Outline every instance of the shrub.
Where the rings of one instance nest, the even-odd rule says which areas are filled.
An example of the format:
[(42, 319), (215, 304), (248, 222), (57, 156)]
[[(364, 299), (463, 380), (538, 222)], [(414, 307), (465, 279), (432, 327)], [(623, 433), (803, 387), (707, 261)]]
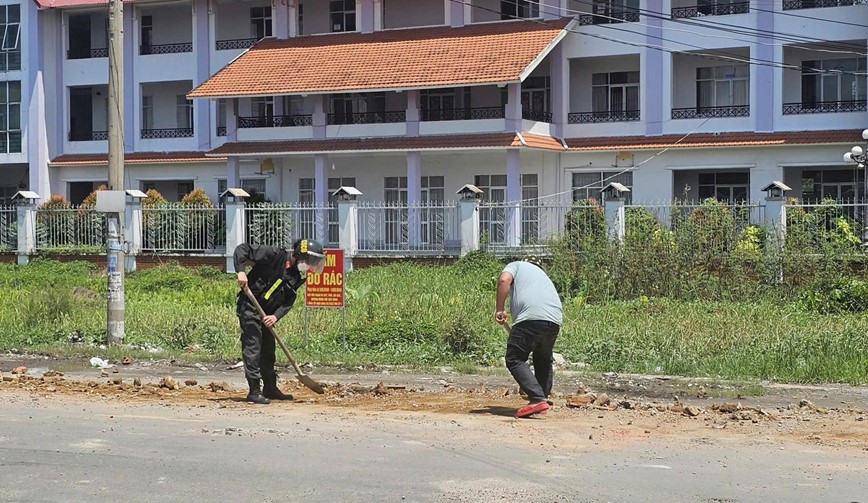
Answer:
[(820, 281), (802, 293), (799, 299), (800, 306), (804, 309), (818, 312), (822, 314), (849, 313), (860, 313), (868, 310), (868, 281), (851, 278), (839, 278), (841, 279)]
[(213, 206), (212, 202), (205, 191), (201, 188), (196, 188), (191, 192), (187, 194), (182, 198), (181, 203), (188, 204), (194, 206), (211, 208)]

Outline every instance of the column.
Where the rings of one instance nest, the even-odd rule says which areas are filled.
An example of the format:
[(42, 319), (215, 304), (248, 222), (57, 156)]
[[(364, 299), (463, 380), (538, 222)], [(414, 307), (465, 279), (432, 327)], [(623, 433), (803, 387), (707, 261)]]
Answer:
[(357, 30), (362, 33), (372, 33), (374, 30), (374, 0), (356, 0), (356, 22)]
[(569, 101), (569, 88), (570, 84), (569, 71), (569, 62), (564, 56), (564, 46), (562, 41), (553, 50), (550, 54), (551, 81), (553, 124), (554, 122), (554, 135), (559, 138), (564, 138), (564, 130), (568, 120), (568, 113), (570, 108)]
[(315, 231), (316, 239), (322, 243), (328, 243), (329, 200), (327, 170), (328, 156), (325, 154), (316, 154), (314, 158), (315, 191), (314, 196), (315, 206), (317, 207), (315, 221), (316, 219), (316, 226)]
[[(755, 120), (755, 132), (774, 132), (775, 115), (782, 112), (782, 82), (776, 82), (775, 75), (782, 75), (782, 70), (766, 65), (750, 65), (750, 111)], [(751, 45), (751, 57), (759, 60), (772, 61), (783, 61), (783, 46), (775, 46), (776, 40), (758, 35), (756, 44)], [(756, 10), (757, 30), (767, 30), (770, 34), (775, 28), (775, 10), (778, 3), (770, 0), (757, 0), (757, 6), (763, 10)]]
[(275, 38), (282, 39), (287, 39), (290, 35), (290, 9), (287, 0), (272, 0), (272, 12), (273, 34)]
[(29, 200), (19, 201), (17, 208), (17, 261), (18, 265), (25, 265), (29, 263), (29, 256), (36, 253), (36, 221), (37, 199)]
[(563, 0), (542, 0), (540, 3), (540, 12), (544, 20), (554, 20), (564, 16), (563, 5)]
[(507, 246), (514, 247), (520, 246), (521, 242), (521, 180), (520, 149), (509, 149), (506, 151), (507, 177), (506, 217), (505, 228), (505, 239)]
[(227, 169), (226, 173), (227, 183), (227, 188), (239, 188), (241, 187), (239, 159), (238, 157), (231, 156), (227, 158)]
[(298, 36), (302, 34), (298, 32), (299, 6), (298, 0), (284, 0), (287, 2), (288, 14), (288, 34), (289, 38)]
[[(49, 196), (52, 192), (49, 175), (48, 130), (45, 109), (46, 100), (44, 82), (42, 51), (36, 50), (45, 43), (59, 42), (59, 40), (40, 42), (40, 38), (46, 36), (45, 30), (39, 29), (42, 25), (38, 18), (41, 14), (33, 2), (21, 3), (21, 23), (25, 28), (26, 39), (21, 41), (21, 46), (30, 47), (30, 61), (22, 63), (22, 70), (26, 71), (26, 81), (22, 83), (21, 89), (24, 106), (27, 106), (27, 125), (23, 129), (27, 130), (25, 137), (27, 141), (22, 152), (27, 152), (27, 163), (29, 167), (29, 190)], [(66, 127), (55, 127), (55, 130), (67, 131)], [(62, 88), (62, 84), (56, 86)], [(59, 146), (63, 145), (62, 140)]]
[(616, 198), (604, 200), (604, 209), (608, 232), (609, 239), (623, 242), (625, 235), (625, 212), (624, 199), (620, 197)]
[[(140, 97), (140, 87), (135, 78), (135, 59), (139, 36), (135, 26), (136, 5), (131, 3), (124, 6), (123, 19), (124, 41), (123, 53), (124, 61), (124, 105), (125, 109), (124, 120), (124, 149), (129, 152), (135, 151), (135, 143), (139, 135), (138, 120), (140, 113), (139, 101)], [(199, 72), (197, 67), (197, 77)]]
[(465, 5), (461, 2), (450, 0), (444, 0), (445, 18), (447, 25), (453, 28), (463, 27), (466, 23), (465, 16)]
[(407, 152), (407, 178), (408, 182), (407, 186), (408, 194), (408, 236), (411, 249), (420, 245), (421, 241), (421, 210), (420, 205), (422, 201), (421, 192), (421, 152), (417, 151)]
[(479, 200), (475, 198), (473, 199), (464, 199), (460, 201), (459, 206), (460, 230), (461, 248), (460, 255), (463, 256), (472, 251), (478, 250), (480, 246), (479, 217), (479, 213), (478, 208), (479, 204)]
[(226, 143), (237, 141), (237, 125), (238, 103), (238, 98), (228, 98), (226, 101), (226, 122), (225, 120), (226, 128)]
[(505, 112), (506, 124), (507, 131), (512, 132), (520, 132), (522, 124), (521, 88), (521, 83), (511, 83), (507, 85), (508, 99)]
[[(195, 0), (193, 5), (194, 25), (194, 53), (196, 60), (196, 72), (194, 87), (199, 85), (206, 81), (211, 75), (210, 68), (209, 5), (209, 0)], [(193, 101), (194, 111), (194, 132), (199, 150), (209, 150), (211, 146), (211, 104), (209, 99), (197, 99)], [(125, 9), (132, 10), (134, 5), (128, 5)], [(131, 80), (128, 85), (134, 84)], [(130, 60), (124, 63), (129, 64)]]
[(344, 250), (346, 261), (345, 267), (349, 266), (351, 270), (351, 259), (357, 253), (358, 245), (356, 224), (357, 226), (357, 205), (356, 201), (348, 200), (342, 200), (338, 202), (339, 238), (339, 247)]
[(419, 90), (409, 90), (405, 93), (407, 97), (406, 116), (406, 136), (419, 136), (420, 132), (420, 94)]
[(327, 117), (325, 111), (325, 95), (318, 94), (314, 96), (314, 109), (312, 118), (313, 134), (313, 139), (324, 139), (326, 136), (326, 131)]
[(142, 245), (142, 206), (140, 198), (127, 196), (127, 203), (125, 207), (125, 212), (123, 229), (125, 234), (124, 239), (127, 245), (125, 256), (125, 270), (129, 272), (135, 271), (137, 267), (137, 255), (141, 253)]
[(243, 198), (229, 196), (225, 204), (226, 212), (226, 273), (236, 273), (234, 266), (234, 251), (237, 246), (244, 242), (244, 236), (246, 227), (245, 222), (245, 203)]
[[(645, 135), (663, 135), (663, 106), (664, 82), (669, 83), (672, 79), (671, 73), (664, 73), (663, 62), (663, 51), (646, 48), (640, 54), (640, 90), (642, 94), (640, 102), (640, 116), (645, 126)], [(647, 25), (646, 32), (646, 44), (653, 46), (661, 45), (662, 30), (662, 19), (650, 17), (643, 17)], [(649, 0), (646, 9), (655, 12), (664, 12), (664, 0)]]

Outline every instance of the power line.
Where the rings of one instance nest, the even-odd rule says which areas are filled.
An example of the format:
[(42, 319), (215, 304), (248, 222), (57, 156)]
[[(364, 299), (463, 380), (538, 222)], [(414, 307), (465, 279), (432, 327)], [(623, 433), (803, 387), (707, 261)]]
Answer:
[[(867, 75), (864, 73), (822, 69), (798, 65), (794, 65), (776, 61), (741, 56), (723, 52), (707, 53), (669, 49), (661, 46), (638, 42), (628, 42), (624, 40), (564, 28), (568, 32), (591, 37), (640, 48), (646, 48), (674, 54), (685, 54), (709, 59), (742, 63), (758, 66), (766, 66), (776, 68), (799, 70), (808, 70), (820, 74), (829, 74), (862, 76)], [(622, 28), (613, 27), (609, 25), (596, 25), (616, 31), (621, 31), (640, 37), (656, 38), (663, 41), (700, 49), (707, 49), (683, 42), (678, 42), (661, 37), (637, 32)], [(503, 15), (500, 11), (482, 6), (472, 4), (464, 0), (449, 0), (452, 2)], [(538, 19), (528, 19), (506, 14), (506, 16), (514, 19), (527, 20), (540, 24), (546, 24)]]

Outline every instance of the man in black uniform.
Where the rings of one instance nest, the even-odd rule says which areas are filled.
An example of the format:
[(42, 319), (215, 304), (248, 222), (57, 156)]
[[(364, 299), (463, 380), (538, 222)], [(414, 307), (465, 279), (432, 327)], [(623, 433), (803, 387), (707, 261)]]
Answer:
[[(239, 285), (242, 289), (238, 296), (237, 311), (242, 333), (241, 337), (242, 353), (249, 388), (248, 401), (258, 404), (269, 404), (271, 399), (292, 400), (292, 396), (281, 392), (277, 386), (277, 375), (274, 368), (275, 360), (275, 340), (266, 327), (274, 326), (292, 307), (296, 299), (298, 289), (304, 284), (307, 272), (321, 272), (324, 265), (324, 251), (322, 245), (316, 241), (303, 239), (295, 242), (291, 250), (272, 246), (241, 244), (234, 250), (234, 264)], [(262, 319), (243, 291), (244, 286), (248, 286), (267, 316)], [(245, 266), (248, 262), (254, 264), (248, 277)], [(260, 389), (260, 379), (264, 385)]]

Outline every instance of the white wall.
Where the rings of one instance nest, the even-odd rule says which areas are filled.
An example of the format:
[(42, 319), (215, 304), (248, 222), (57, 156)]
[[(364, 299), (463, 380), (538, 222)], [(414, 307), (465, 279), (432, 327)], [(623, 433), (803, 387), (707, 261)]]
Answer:
[(141, 16), (152, 16), (153, 22), (153, 44), (156, 45), (192, 42), (192, 7), (190, 3), (177, 5), (162, 5), (158, 7), (139, 8), (137, 14), (137, 21), (136, 26), (139, 31), (136, 35), (136, 39), (141, 41)]
[[(178, 82), (142, 83), (142, 96), (153, 96), (154, 129), (178, 128), (177, 113), (177, 96), (187, 94), (191, 88), (192, 81)], [(141, 100), (138, 105), (139, 107), (139, 115), (141, 118)], [(143, 126), (138, 123), (138, 127)]]
[[(697, 68), (706, 67), (726, 66), (730, 64), (726, 61), (715, 60), (692, 55), (674, 54), (673, 59), (672, 94), (672, 108), (687, 108), (696, 106), (696, 76)], [(733, 48), (727, 50), (727, 54), (748, 59), (750, 56), (748, 48)], [(748, 82), (748, 89), (751, 83)]]
[(440, 25), (445, 24), (445, 18), (444, 3), (440, 0), (423, 0), (403, 1), (387, 0), (385, 4), (384, 23), (384, 29), (400, 28), (420, 26)]
[(329, 11), (329, 2), (326, 0), (300, 0), (299, 4), (303, 6), (303, 35), (331, 33), (331, 25)]

